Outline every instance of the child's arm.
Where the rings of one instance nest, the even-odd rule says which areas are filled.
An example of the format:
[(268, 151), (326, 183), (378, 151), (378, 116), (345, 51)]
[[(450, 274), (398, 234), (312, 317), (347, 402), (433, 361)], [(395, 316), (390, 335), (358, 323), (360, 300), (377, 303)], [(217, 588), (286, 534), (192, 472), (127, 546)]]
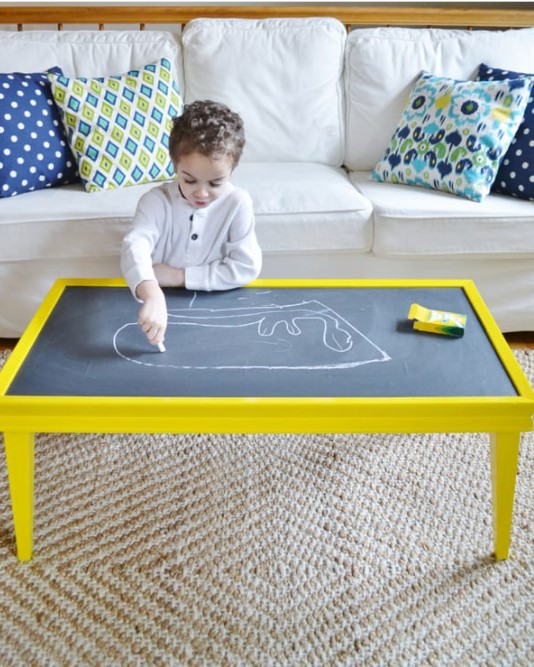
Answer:
[(138, 322), (141, 329), (146, 335), (150, 343), (156, 345), (163, 342), (167, 325), (167, 313), (166, 302), (164, 294), (157, 282), (151, 280), (147, 280), (142, 282), (137, 286), (136, 295), (143, 303), (138, 314)]
[(154, 273), (160, 286), (167, 287), (183, 287), (185, 284), (185, 273), (183, 268), (175, 268), (167, 264), (159, 264), (154, 264), (153, 267)]
[(143, 195), (139, 201), (130, 230), (123, 239), (121, 254), (121, 271), (133, 294), (137, 298), (137, 287), (143, 281), (157, 280), (154, 273), (152, 255), (164, 228), (166, 221), (170, 216), (164, 204), (164, 197), (158, 188)]
[(123, 275), (136, 299), (142, 302), (138, 315), (138, 323), (150, 342), (155, 345), (163, 341), (167, 324), (167, 311), (165, 297), (157, 281), (152, 261), (152, 252), (161, 234), (161, 228), (168, 215), (163, 204), (164, 198), (159, 190), (153, 190), (146, 194), (140, 199), (132, 224), (132, 228), (123, 241), (121, 257), (121, 268)]

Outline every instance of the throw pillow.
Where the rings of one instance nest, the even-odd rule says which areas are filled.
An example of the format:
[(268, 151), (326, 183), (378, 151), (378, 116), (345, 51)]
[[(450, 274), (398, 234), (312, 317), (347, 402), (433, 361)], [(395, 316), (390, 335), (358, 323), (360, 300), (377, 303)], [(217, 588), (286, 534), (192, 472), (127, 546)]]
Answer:
[(462, 196), (479, 202), (488, 194), (497, 174), (498, 168), (522, 120), (529, 97), (532, 82), (525, 78), (513, 80), (479, 82), (473, 81), (459, 81), (423, 72), (411, 92), (400, 121), (388, 147), (372, 173), (372, 177), (377, 180), (427, 187)]
[[(523, 199), (534, 201), (534, 93), (532, 93), (526, 108), (523, 120), (501, 164), (492, 187), (493, 192), (506, 194)], [(534, 73), (529, 74), (500, 69), (492, 68), (485, 64), (480, 64), (477, 80), (492, 80), (515, 79), (526, 77), (534, 77)]]
[[(16, 73), (0, 73), (0, 197), (9, 197), (36, 190), (70, 183), (78, 181), (77, 164), (71, 152), (59, 114), (54, 102), (47, 73)], [(47, 71), (61, 74), (61, 69), (56, 67)]]
[(169, 136), (173, 118), (181, 112), (182, 102), (178, 88), (172, 77), (170, 60), (164, 58), (159, 61), (121, 75), (96, 78), (70, 78), (60, 75), (49, 74), (55, 101), (61, 111), (70, 145), (78, 160), (80, 176), (87, 191), (97, 191), (168, 179), (173, 176), (174, 170), (168, 154)]

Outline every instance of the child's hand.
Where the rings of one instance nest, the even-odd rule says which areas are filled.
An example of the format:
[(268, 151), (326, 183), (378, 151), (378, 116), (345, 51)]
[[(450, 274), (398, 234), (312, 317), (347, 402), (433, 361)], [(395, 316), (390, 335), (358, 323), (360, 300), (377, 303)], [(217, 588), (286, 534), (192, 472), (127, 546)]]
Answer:
[(138, 296), (143, 302), (138, 314), (138, 322), (140, 327), (151, 344), (156, 345), (163, 342), (167, 325), (167, 311), (164, 293), (155, 281), (144, 281), (138, 285), (136, 292)]
[(154, 272), (160, 286), (169, 287), (183, 287), (185, 283), (185, 273), (183, 269), (179, 268), (174, 268), (167, 264), (154, 264), (153, 266)]

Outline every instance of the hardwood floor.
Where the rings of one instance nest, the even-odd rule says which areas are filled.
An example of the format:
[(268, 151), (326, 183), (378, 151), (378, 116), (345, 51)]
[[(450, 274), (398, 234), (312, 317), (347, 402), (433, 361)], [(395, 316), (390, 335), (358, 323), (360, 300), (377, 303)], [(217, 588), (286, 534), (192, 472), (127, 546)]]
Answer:
[[(506, 339), (511, 348), (525, 348), (534, 349), (534, 332), (515, 332), (513, 333), (504, 334)], [(0, 351), (7, 349), (14, 349), (18, 339), (0, 338)]]
[(511, 348), (527, 348), (534, 349), (534, 332), (515, 332), (513, 333), (504, 334), (506, 339)]
[(18, 339), (6, 338), (0, 338), (0, 352), (7, 349), (8, 349), (12, 350), (18, 341)]

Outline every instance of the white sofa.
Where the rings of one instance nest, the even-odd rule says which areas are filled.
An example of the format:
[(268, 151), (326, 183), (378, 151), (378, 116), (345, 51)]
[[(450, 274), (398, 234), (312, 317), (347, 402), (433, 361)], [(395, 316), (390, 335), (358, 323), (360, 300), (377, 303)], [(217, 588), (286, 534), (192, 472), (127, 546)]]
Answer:
[[(258, 236), (265, 255), (262, 277), (473, 278), (503, 331), (534, 330), (534, 205), (530, 202), (492, 193), (481, 204), (433, 190), (370, 181), (370, 173), (389, 142), (409, 92), (421, 70), (461, 79), (473, 78), (481, 61), (517, 71), (534, 71), (534, 29), (490, 31), (386, 27), (357, 29), (347, 34), (343, 24), (332, 18), (252, 20), (202, 19), (191, 21), (183, 31), (0, 31), (1, 71), (35, 71), (59, 65), (67, 76), (101, 76), (121, 73), (165, 56), (170, 59), (185, 102), (200, 98), (220, 99), (244, 116), (248, 144), (234, 180), (251, 193), (255, 206)], [(122, 238), (128, 229), (139, 196), (155, 183), (88, 194), (80, 183), (0, 199), (0, 337), (18, 337), (56, 277), (120, 276), (119, 257)]]

